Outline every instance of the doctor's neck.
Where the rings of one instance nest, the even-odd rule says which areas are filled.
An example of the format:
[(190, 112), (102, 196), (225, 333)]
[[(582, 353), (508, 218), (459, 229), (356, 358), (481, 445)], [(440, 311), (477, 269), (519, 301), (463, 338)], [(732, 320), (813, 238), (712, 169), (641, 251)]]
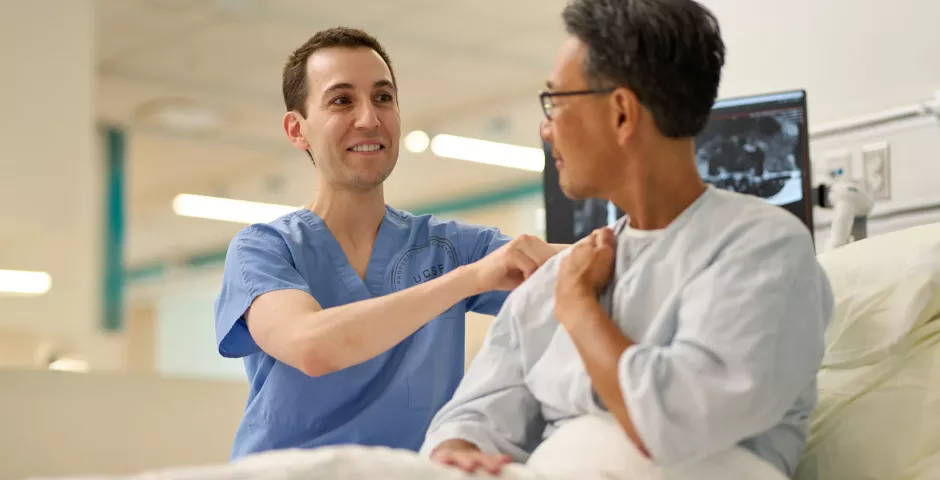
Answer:
[(624, 162), (625, 166), (618, 187), (608, 195), (608, 199), (629, 216), (631, 227), (642, 230), (656, 230), (665, 228), (700, 197), (707, 188), (698, 171), (695, 161), (694, 139), (671, 139), (660, 137), (654, 141), (641, 145), (630, 155), (631, 159)]
[(381, 184), (365, 189), (337, 187), (324, 181), (321, 175), (315, 199), (306, 208), (317, 214), (327, 225), (335, 236), (341, 236), (356, 239), (368, 238), (373, 239), (384, 217), (386, 210), (383, 185)]

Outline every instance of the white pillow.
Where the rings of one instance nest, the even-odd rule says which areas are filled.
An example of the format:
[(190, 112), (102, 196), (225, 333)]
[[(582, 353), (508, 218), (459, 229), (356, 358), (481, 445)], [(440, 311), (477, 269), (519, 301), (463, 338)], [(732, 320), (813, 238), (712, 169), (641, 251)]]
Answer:
[(940, 478), (940, 401), (940, 322), (936, 321), (940, 316), (940, 224), (932, 224), (876, 236), (818, 255), (819, 260), (829, 277), (835, 298), (835, 309), (826, 334), (827, 351), (818, 377), (819, 401), (811, 423), (809, 442), (795, 476), (797, 480), (820, 480), (850, 478), (854, 480), (884, 480), (888, 479), (931, 480)]
[(940, 314), (940, 222), (872, 237), (819, 255), (818, 259), (825, 270), (832, 285), (835, 298), (835, 309), (826, 334), (827, 349), (823, 363), (823, 368), (848, 368), (877, 362), (894, 352), (899, 352), (909, 348), (915, 331)]

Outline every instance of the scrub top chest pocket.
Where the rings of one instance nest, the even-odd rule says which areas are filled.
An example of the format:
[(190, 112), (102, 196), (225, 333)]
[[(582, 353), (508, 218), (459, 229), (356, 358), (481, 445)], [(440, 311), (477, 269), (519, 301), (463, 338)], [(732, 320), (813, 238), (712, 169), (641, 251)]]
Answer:
[[(452, 351), (454, 344), (463, 346), (463, 325), (459, 320), (463, 318), (464, 305), (459, 302), (420, 328), (409, 340), (416, 352), (423, 352), (415, 357), (416, 364), (412, 365), (413, 373), (406, 378), (408, 389), (408, 403), (411, 408), (420, 410), (436, 408), (441, 402), (446, 400), (448, 390), (455, 386), (442, 384), (442, 379), (450, 377), (449, 372), (454, 369), (453, 362), (443, 360), (455, 357), (452, 352), (438, 351), (445, 348)], [(391, 290), (395, 293), (441, 277), (457, 268), (460, 264), (456, 248), (448, 238), (432, 237), (426, 242), (406, 250), (392, 261)]]
[(393, 269), (391, 279), (391, 286), (394, 293), (440, 277), (456, 268), (459, 264), (457, 252), (452, 243), (447, 238), (430, 237), (427, 243), (406, 250), (393, 261)]

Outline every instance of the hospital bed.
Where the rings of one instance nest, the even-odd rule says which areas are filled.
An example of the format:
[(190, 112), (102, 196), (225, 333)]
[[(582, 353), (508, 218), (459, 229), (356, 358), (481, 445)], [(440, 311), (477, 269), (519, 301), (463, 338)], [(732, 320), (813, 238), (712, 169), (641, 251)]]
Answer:
[[(819, 402), (811, 424), (811, 437), (795, 478), (799, 480), (901, 480), (940, 480), (940, 320), (940, 258), (940, 222), (872, 237), (821, 253), (818, 258), (830, 278), (835, 296), (835, 310), (826, 334), (827, 351), (818, 376)], [(135, 479), (222, 480), (265, 478), (357, 480), (371, 478), (422, 480), (462, 480), (475, 478), (452, 469), (434, 465), (405, 452), (379, 448), (355, 447), (312, 451), (281, 451), (251, 457), (235, 464), (159, 470), (126, 477)], [(538, 468), (510, 467), (506, 480), (556, 480), (585, 477), (586, 468), (592, 470), (591, 478), (619, 480), (726, 480), (722, 469), (729, 464), (751, 461), (738, 451), (729, 451), (694, 466), (665, 471), (640, 468), (629, 460), (636, 454), (618, 433), (614, 423), (591, 417), (570, 427), (566, 434), (537, 451), (531, 460)], [(754, 480), (781, 480), (783, 476), (749, 464), (752, 474), (736, 477)], [(115, 478), (87, 476), (84, 480)], [(574, 449), (583, 453), (575, 459)]]
[(828, 274), (835, 296), (835, 310), (826, 334), (827, 350), (818, 376), (819, 400), (811, 426), (811, 437), (796, 476), (796, 480), (892, 480), (940, 480), (940, 307), (940, 222), (876, 236), (819, 254), (819, 259)]

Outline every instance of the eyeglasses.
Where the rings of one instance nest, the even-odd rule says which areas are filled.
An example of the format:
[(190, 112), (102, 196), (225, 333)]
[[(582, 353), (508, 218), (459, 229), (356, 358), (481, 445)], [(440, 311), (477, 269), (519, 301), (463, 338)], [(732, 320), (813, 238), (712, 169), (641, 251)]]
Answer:
[(543, 112), (545, 116), (548, 120), (552, 120), (551, 113), (555, 106), (554, 101), (554, 97), (563, 97), (583, 95), (590, 95), (607, 94), (612, 92), (617, 89), (611, 86), (611, 88), (568, 91), (546, 91), (540, 92), (539, 97)]

